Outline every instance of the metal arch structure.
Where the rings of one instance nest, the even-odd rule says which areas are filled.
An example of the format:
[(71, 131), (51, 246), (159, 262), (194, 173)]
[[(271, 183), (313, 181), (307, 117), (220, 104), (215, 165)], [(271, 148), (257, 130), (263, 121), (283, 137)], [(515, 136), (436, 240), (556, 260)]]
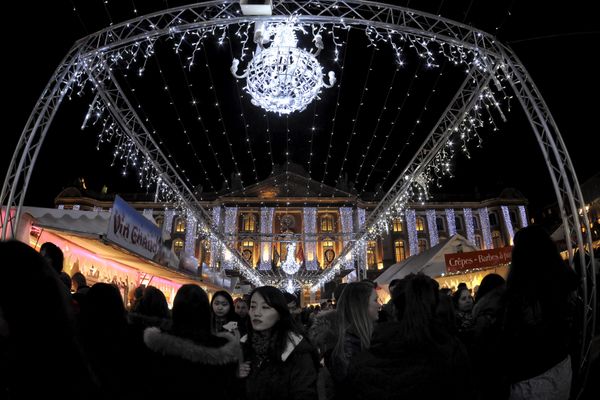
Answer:
[[(0, 203), (6, 207), (5, 217), (0, 216), (0, 238), (5, 239), (16, 230), (32, 171), (49, 127), (61, 103), (77, 81), (84, 76), (97, 83), (114, 82), (114, 80), (99, 80), (107, 71), (95, 72), (105, 55), (126, 46), (164, 36), (208, 27), (265, 21), (283, 20), (292, 14), (298, 15), (299, 24), (342, 24), (350, 26), (388, 29), (462, 47), (478, 53), (483, 64), (482, 68), (473, 68), (463, 86), (419, 150), (402, 176), (413, 176), (426, 169), (432, 160), (431, 156), (450, 138), (449, 131), (474, 105), (474, 100), (497, 75), (506, 78), (528, 118), (546, 162), (560, 208), (571, 266), (579, 265), (581, 299), (583, 303), (580, 364), (582, 372), (586, 370), (591, 339), (595, 324), (596, 286), (593, 265), (593, 253), (588, 218), (579, 215), (579, 209), (584, 209), (585, 204), (572, 163), (554, 120), (529, 74), (513, 52), (490, 35), (459, 23), (433, 15), (397, 6), (360, 0), (273, 1), (273, 16), (243, 16), (237, 1), (226, 0), (202, 3), (174, 8), (140, 17), (105, 29), (78, 41), (59, 65), (35, 106), (22, 132), (14, 153), (0, 193)], [(133, 140), (180, 200), (202, 221), (211, 220), (198, 204), (193, 192), (168, 163), (154, 142), (147, 137), (148, 131), (125, 100), (121, 91), (97, 85), (97, 89), (106, 104), (120, 104), (110, 111), (127, 136)], [(405, 182), (398, 179), (379, 204), (362, 229), (337, 258), (340, 259), (351, 250), (388, 211), (395, 202), (407, 194), (408, 187)], [(223, 235), (213, 231), (214, 236), (224, 243)], [(574, 258), (577, 249), (579, 259)], [(325, 275), (333, 271), (323, 271)]]

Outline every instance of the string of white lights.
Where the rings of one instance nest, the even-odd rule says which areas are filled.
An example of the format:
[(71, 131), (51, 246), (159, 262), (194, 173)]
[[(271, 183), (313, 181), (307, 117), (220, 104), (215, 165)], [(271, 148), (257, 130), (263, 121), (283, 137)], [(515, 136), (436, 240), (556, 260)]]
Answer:
[(405, 214), (406, 224), (409, 241), (409, 251), (411, 256), (418, 254), (418, 238), (416, 226), (416, 214), (414, 209), (406, 209)]
[(467, 235), (467, 239), (473, 244), (476, 244), (475, 235), (474, 225), (473, 221), (473, 217), (471, 208), (463, 208), (463, 211), (466, 228)]
[[(339, 210), (341, 226), (343, 248), (345, 248), (349, 242), (353, 239), (351, 236), (354, 230), (353, 221), (353, 211), (352, 207), (340, 207)], [(346, 258), (341, 261), (343, 269), (354, 269), (354, 255), (350, 252)]]
[(482, 233), (485, 246), (485, 249), (492, 249), (493, 247), (490, 226), (489, 215), (487, 207), (478, 209), (479, 213)]
[(319, 269), (317, 257), (317, 217), (317, 207), (303, 207), (303, 230), (305, 237), (304, 236), (305, 256), (305, 268), (309, 271), (315, 271)]
[(436, 218), (436, 214), (434, 209), (426, 209), (426, 215), (429, 234), (431, 247), (435, 246), (439, 243), (439, 239)]
[[(221, 249), (219, 241), (215, 240), (211, 240), (211, 251), (210, 249), (211, 257), (211, 268), (215, 269), (218, 267), (218, 263), (221, 256), (220, 253)], [(221, 225), (221, 219), (222, 207), (217, 206), (212, 208), (212, 227), (213, 231), (218, 232)]]
[(514, 233), (512, 222), (511, 220), (509, 211), (508, 206), (502, 205), (501, 208), (505, 225), (508, 235), (510, 244), (512, 244)]
[[(238, 207), (225, 207), (225, 211), (224, 232), (227, 238), (226, 243), (229, 247), (224, 250), (226, 253), (232, 250), (228, 249), (233, 249), (235, 244), (235, 235), (237, 231), (237, 215)], [(226, 270), (234, 269), (234, 265), (233, 262), (235, 258), (226, 256), (222, 267)]]
[(448, 229), (448, 233), (450, 237), (455, 235), (457, 233), (456, 228), (456, 217), (454, 211), (454, 209), (450, 208), (446, 208), (445, 211)]
[(519, 205), (521, 206), (518, 206), (521, 228), (527, 227), (528, 225), (528, 221), (527, 219), (525, 206)]
[(273, 225), (274, 207), (261, 207), (260, 216), (261, 247), (259, 270), (264, 271), (272, 269), (272, 248), (273, 244), (271, 238), (268, 236), (272, 234)]
[(195, 247), (197, 235), (196, 236), (197, 226), (197, 221), (191, 213), (189, 213), (186, 218), (185, 242), (184, 253), (190, 256), (195, 256)]

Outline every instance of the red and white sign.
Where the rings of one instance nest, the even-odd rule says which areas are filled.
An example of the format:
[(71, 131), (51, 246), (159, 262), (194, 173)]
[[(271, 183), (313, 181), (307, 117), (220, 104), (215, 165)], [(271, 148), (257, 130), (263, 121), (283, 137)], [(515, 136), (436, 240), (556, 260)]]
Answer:
[(503, 247), (503, 248), (469, 252), (445, 254), (445, 259), (446, 269), (448, 273), (458, 272), (467, 270), (489, 268), (509, 263), (511, 260), (512, 246)]

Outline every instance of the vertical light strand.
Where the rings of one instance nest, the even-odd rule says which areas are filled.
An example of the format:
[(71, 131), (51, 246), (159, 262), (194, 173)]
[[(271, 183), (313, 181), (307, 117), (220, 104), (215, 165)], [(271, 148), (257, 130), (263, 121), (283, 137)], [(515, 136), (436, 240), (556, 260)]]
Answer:
[[(220, 253), (221, 247), (219, 241), (215, 238), (211, 237), (211, 260), (210, 264), (212, 268), (216, 268), (220, 257)], [(214, 232), (218, 232), (221, 231), (221, 214), (222, 208), (219, 206), (217, 206), (212, 209), (212, 227)]]
[[(226, 239), (227, 248), (225, 250), (227, 256), (227, 252), (231, 251), (235, 248), (235, 244), (237, 231), (237, 207), (225, 207), (225, 211), (224, 232)], [(229, 270), (234, 268), (233, 259), (232, 255), (231, 257), (225, 257), (226, 259), (223, 268)]]
[[(339, 209), (340, 217), (343, 248), (345, 248), (351, 239), (351, 234), (353, 231), (353, 209), (350, 207), (340, 207)], [(351, 252), (349, 252), (346, 258), (340, 261), (342, 266), (346, 269), (354, 269), (354, 258)]]
[(317, 231), (316, 226), (317, 226), (316, 217), (317, 211), (316, 207), (303, 207), (303, 230), (305, 237), (304, 236), (305, 259), (305, 266), (306, 270), (313, 271), (318, 270), (318, 263), (316, 255), (316, 242), (317, 238), (316, 235)]
[(186, 255), (195, 256), (195, 243), (197, 227), (197, 220), (193, 217), (191, 213), (187, 215), (186, 222), (185, 245), (184, 251)]
[(504, 221), (509, 237), (509, 243), (512, 245), (513, 242), (514, 232), (511, 219), (510, 220), (510, 215), (509, 211), (508, 206), (501, 206), (502, 213), (503, 215)]
[(469, 208), (464, 208), (463, 210), (466, 228), (467, 234), (467, 238), (471, 243), (476, 245), (475, 238), (475, 234), (473, 220), (472, 210)]
[(525, 206), (518, 206), (519, 213), (520, 223), (521, 228), (527, 227), (528, 225), (527, 217), (526, 212)]
[(259, 270), (270, 270), (272, 267), (272, 237), (269, 235), (272, 235), (274, 207), (261, 207), (260, 222), (261, 244), (260, 257)]
[(426, 209), (426, 214), (428, 226), (431, 248), (439, 243), (439, 239), (437, 226), (436, 219), (436, 214), (434, 209), (428, 209), (427, 211)]
[(409, 248), (410, 256), (417, 255), (418, 253), (418, 240), (416, 226), (416, 214), (414, 209), (407, 209), (405, 212), (405, 216), (406, 218), (409, 241)]
[[(366, 256), (367, 248), (365, 240), (359, 240), (355, 246), (356, 252), (354, 256), (358, 266), (358, 271), (366, 271), (367, 254)], [(366, 212), (364, 208), (357, 208), (358, 231), (360, 231), (364, 228), (366, 221)]]
[(486, 206), (483, 208), (479, 209), (479, 213), (482, 233), (485, 246), (486, 249), (492, 249), (492, 242), (488, 210)]
[(448, 228), (448, 233), (450, 237), (454, 236), (457, 232), (456, 231), (456, 222), (454, 210), (449, 208), (445, 210), (446, 217)]

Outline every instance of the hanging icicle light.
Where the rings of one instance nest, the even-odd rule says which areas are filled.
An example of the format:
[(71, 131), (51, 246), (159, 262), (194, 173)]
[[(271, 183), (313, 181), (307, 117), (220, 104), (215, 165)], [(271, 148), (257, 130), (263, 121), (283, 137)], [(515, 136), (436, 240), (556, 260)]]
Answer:
[(300, 268), (300, 264), (295, 260), (296, 242), (290, 242), (287, 246), (287, 253), (286, 260), (281, 264), (281, 268), (283, 269), (286, 274), (292, 275), (296, 273)]
[[(330, 88), (337, 82), (333, 71), (328, 72), (329, 84), (324, 83), (322, 68), (316, 57), (324, 47), (321, 35), (316, 34), (313, 40), (317, 49), (315, 54), (297, 47), (296, 31), (300, 30), (304, 32), (303, 28), (295, 24), (294, 17), (283, 23), (270, 24), (266, 28), (262, 25), (256, 25), (254, 37), (254, 41), (257, 45), (253, 58), (242, 75), (237, 75), (239, 60), (234, 58), (231, 68), (232, 74), (239, 79), (246, 78), (246, 90), (252, 98), (251, 103), (268, 111), (280, 114), (289, 114), (295, 111), (303, 111), (318, 95), (323, 87)], [(264, 44), (268, 43), (272, 35), (274, 37), (270, 47), (265, 48)]]

